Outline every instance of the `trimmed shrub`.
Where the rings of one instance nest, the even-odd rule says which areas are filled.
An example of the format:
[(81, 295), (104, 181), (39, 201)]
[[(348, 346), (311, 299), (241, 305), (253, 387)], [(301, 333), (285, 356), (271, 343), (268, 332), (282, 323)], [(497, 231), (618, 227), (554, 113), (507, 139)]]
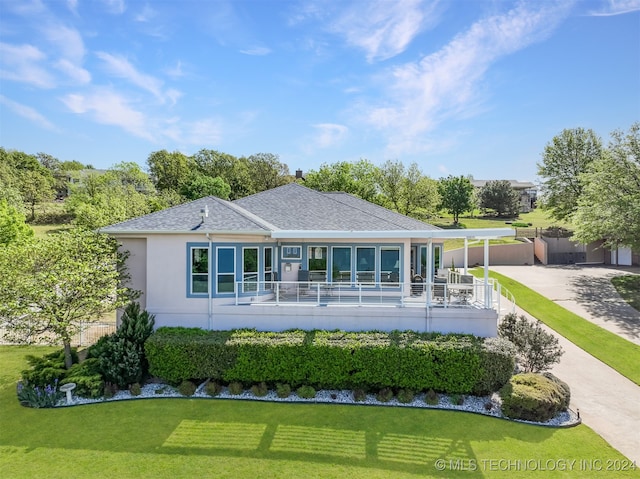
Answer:
[(353, 390), (353, 397), (356, 402), (361, 402), (366, 400), (367, 396), (367, 392), (363, 389), (358, 388)]
[(187, 380), (181, 383), (178, 387), (178, 391), (181, 395), (186, 396), (191, 396), (195, 393), (196, 389), (196, 385), (192, 382)]
[(454, 405), (458, 405), (460, 406), (464, 404), (464, 395), (454, 394), (449, 397), (449, 399), (450, 403)]
[(130, 385), (129, 390), (132, 396), (137, 396), (141, 395), (142, 391), (141, 392), (141, 387), (139, 383), (134, 383)]
[(400, 389), (397, 393), (397, 398), (400, 403), (410, 403), (413, 401), (415, 396), (413, 391), (408, 389)]
[[(22, 371), (22, 378), (29, 384), (34, 387), (44, 388), (48, 385), (52, 385), (57, 381), (59, 382), (67, 376), (68, 371), (65, 367), (64, 354), (64, 349), (47, 354), (41, 357), (37, 357), (32, 355), (27, 355), (26, 359), (31, 369)], [(72, 360), (74, 364), (78, 362), (77, 349), (72, 347)]]
[(98, 359), (92, 358), (86, 360), (79, 364), (75, 364), (69, 369), (65, 378), (59, 384), (75, 383), (76, 387), (74, 391), (75, 394), (82, 397), (94, 399), (101, 397), (104, 392), (104, 382), (99, 371)]
[(210, 378), (226, 382), (259, 383), (287, 383), (293, 388), (308, 384), (316, 389), (353, 389), (378, 390), (386, 388), (420, 391), (431, 389), (441, 392), (467, 394), (478, 391), (492, 392), (503, 386), (514, 371), (513, 349), (508, 342), (500, 340), (491, 341), (469, 335), (402, 332), (289, 331), (281, 332), (258, 332), (254, 330), (212, 331), (183, 328), (159, 328), (144, 345), (152, 374), (174, 384), (190, 378)]
[(430, 405), (437, 405), (439, 401), (438, 394), (432, 389), (430, 389), (426, 392), (425, 397), (425, 402)]
[(393, 397), (393, 391), (389, 388), (383, 388), (377, 393), (376, 398), (379, 402), (383, 402), (385, 403), (390, 401)]
[(233, 395), (239, 395), (243, 393), (244, 392), (244, 388), (242, 383), (235, 381), (231, 382), (228, 386), (229, 393)]
[(213, 397), (218, 396), (221, 392), (222, 391), (222, 387), (219, 382), (213, 381), (209, 381), (205, 386), (205, 391), (209, 396)]
[(251, 390), (253, 394), (257, 397), (263, 397), (267, 395), (269, 391), (268, 388), (267, 384), (264, 382), (259, 382), (261, 383), (252, 385)]
[(315, 397), (316, 395), (316, 391), (312, 386), (306, 385), (304, 385), (299, 387), (296, 391), (297, 395), (301, 398), (306, 399), (310, 399)]
[(291, 387), (289, 384), (283, 383), (280, 383), (276, 384), (276, 393), (279, 398), (286, 398), (290, 396), (291, 394)]
[(507, 385), (500, 390), (500, 396), (502, 400), (502, 411), (504, 415), (513, 419), (517, 419), (540, 422), (546, 422), (567, 408), (569, 399), (568, 386), (556, 378), (552, 379), (541, 374), (531, 373), (524, 373), (513, 376)]

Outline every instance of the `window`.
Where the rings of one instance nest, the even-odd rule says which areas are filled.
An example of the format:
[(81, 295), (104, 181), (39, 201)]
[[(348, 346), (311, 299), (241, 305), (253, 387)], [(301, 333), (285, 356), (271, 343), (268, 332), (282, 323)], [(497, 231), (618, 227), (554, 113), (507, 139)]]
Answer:
[[(438, 270), (441, 266), (441, 260), (440, 262), (441, 254), (441, 244), (433, 245), (433, 266), (434, 264), (433, 273), (433, 278), (437, 274)], [(422, 245), (420, 249), (421, 253), (421, 274), (425, 279), (427, 276), (427, 264), (426, 266), (427, 258), (427, 247)]]
[(351, 259), (352, 251), (350, 247), (332, 247), (332, 282), (351, 282)]
[(265, 289), (272, 289), (273, 285), (269, 283), (273, 281), (273, 247), (264, 247), (264, 273)]
[(308, 246), (308, 263), (309, 277), (310, 281), (315, 281), (326, 282), (327, 278), (327, 246)]
[(282, 259), (301, 259), (301, 247), (299, 246), (286, 246), (282, 247)]
[(375, 255), (375, 247), (356, 247), (356, 279), (358, 283), (375, 283), (375, 272), (376, 268)]
[(400, 247), (382, 247), (380, 253), (380, 266), (381, 270), (380, 283), (399, 283), (400, 279)]
[(190, 250), (190, 294), (207, 294), (209, 291), (208, 285), (209, 275), (208, 263), (209, 249), (202, 247), (192, 247)]
[(216, 284), (218, 293), (231, 293), (235, 292), (235, 248), (231, 247), (217, 247), (217, 273)]
[(243, 292), (250, 292), (257, 291), (258, 281), (258, 248), (253, 247), (251, 248), (243, 248)]

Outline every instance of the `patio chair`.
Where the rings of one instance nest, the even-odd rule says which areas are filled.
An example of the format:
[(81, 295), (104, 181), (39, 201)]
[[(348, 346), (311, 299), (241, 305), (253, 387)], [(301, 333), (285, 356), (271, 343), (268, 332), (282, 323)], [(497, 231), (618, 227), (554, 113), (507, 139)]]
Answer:
[(411, 290), (411, 294), (417, 296), (421, 295), (424, 291), (424, 279), (422, 276), (418, 275), (414, 275), (412, 278)]

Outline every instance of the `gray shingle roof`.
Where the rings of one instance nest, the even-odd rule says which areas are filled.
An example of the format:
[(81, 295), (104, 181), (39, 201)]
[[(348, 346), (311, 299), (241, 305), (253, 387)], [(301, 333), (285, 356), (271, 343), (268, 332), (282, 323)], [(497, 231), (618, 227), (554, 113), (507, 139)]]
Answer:
[[(273, 228), (254, 216), (229, 202), (213, 196), (209, 196), (200, 199), (102, 228), (100, 231), (106, 233), (151, 232), (179, 232), (200, 231), (204, 232), (217, 231), (246, 232), (269, 231)], [(201, 211), (206, 207), (209, 212), (201, 225)]]
[(345, 193), (322, 193), (294, 183), (276, 188), (233, 201), (238, 205), (283, 230), (327, 230), (352, 231), (420, 230), (440, 229), (431, 225), (394, 212)]
[[(154, 233), (169, 232), (222, 232), (257, 233), (279, 230), (373, 231), (422, 230), (438, 230), (439, 228), (394, 212), (345, 193), (322, 193), (294, 183), (276, 188), (230, 202), (211, 196), (102, 228), (103, 233), (132, 233), (147, 232)], [(201, 211), (208, 207), (209, 214), (201, 225)]]

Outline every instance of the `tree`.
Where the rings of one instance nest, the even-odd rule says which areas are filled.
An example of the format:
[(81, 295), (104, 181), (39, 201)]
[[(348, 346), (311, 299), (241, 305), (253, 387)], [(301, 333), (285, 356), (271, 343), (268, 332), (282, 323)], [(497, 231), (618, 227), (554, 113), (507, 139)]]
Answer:
[(213, 178), (199, 173), (194, 173), (191, 178), (190, 182), (184, 185), (181, 190), (181, 194), (189, 200), (194, 200), (208, 196), (215, 196), (223, 199), (228, 200), (231, 190), (230, 186), (220, 177)]
[(177, 151), (170, 153), (165, 150), (160, 150), (150, 154), (147, 160), (148, 169), (158, 191), (165, 191), (169, 190), (179, 192), (182, 187), (189, 179), (191, 173), (196, 167), (195, 163), (192, 158), (185, 155)]
[(583, 187), (574, 218), (575, 231), (574, 238), (583, 243), (603, 239), (606, 247), (615, 248), (619, 246), (627, 246), (640, 251), (640, 123), (634, 123), (626, 134), (621, 131), (614, 131), (608, 148), (600, 159), (595, 160), (581, 177)]
[(462, 176), (454, 177), (450, 175), (446, 178), (441, 178), (439, 184), (439, 191), (441, 199), (441, 208), (446, 209), (449, 213), (454, 215), (454, 224), (458, 224), (459, 215), (467, 211), (473, 210), (473, 193), (474, 189), (469, 178)]
[(287, 165), (280, 162), (278, 156), (268, 153), (259, 153), (250, 156), (246, 159), (249, 169), (252, 174), (253, 190), (255, 193), (272, 189), (290, 183), (292, 179)]
[(401, 211), (401, 206), (400, 204), (403, 192), (403, 187), (405, 176), (405, 168), (402, 162), (387, 160), (381, 168), (380, 173), (380, 188), (386, 199), (389, 206), (396, 211)]
[(86, 323), (94, 322), (103, 315), (126, 304), (136, 297), (138, 293), (125, 286), (128, 278), (124, 265), (126, 254), (119, 252), (116, 240), (88, 231), (73, 230), (26, 243), (13, 243), (4, 248), (0, 248), (0, 317), (8, 323), (6, 337), (14, 341), (28, 342), (30, 337), (42, 335), (54, 342), (62, 342), (65, 350), (65, 364), (67, 368), (71, 367), (71, 341), (73, 336), (81, 331)]
[(252, 176), (250, 172), (248, 162), (246, 158), (239, 159), (231, 155), (213, 150), (202, 149), (194, 157), (195, 162), (200, 173), (213, 178), (220, 177), (231, 187), (230, 199), (235, 200), (254, 193), (253, 187)]
[(546, 145), (543, 155), (543, 162), (538, 164), (538, 173), (544, 180), (542, 184), (542, 207), (548, 210), (553, 218), (560, 220), (570, 220), (577, 207), (578, 201), (584, 186), (580, 176), (587, 171), (589, 165), (594, 161), (601, 158), (603, 152), (600, 138), (590, 129), (576, 128), (574, 129), (566, 129), (556, 136)]
[(29, 205), (31, 213), (31, 220), (35, 220), (35, 209), (37, 205), (45, 201), (53, 199), (54, 195), (54, 183), (52, 175), (45, 168), (41, 168), (33, 170), (23, 170), (19, 173), (21, 184), (21, 190), (24, 202)]
[(516, 217), (520, 210), (520, 199), (518, 194), (511, 186), (510, 182), (506, 180), (490, 181), (481, 188), (479, 196), (480, 206), (482, 208), (494, 210), (497, 216)]
[(517, 352), (517, 359), (519, 363), (523, 368), (524, 372), (540, 372), (548, 370), (552, 365), (560, 361), (563, 351), (557, 338), (553, 335), (545, 331), (542, 327), (540, 321), (531, 322), (523, 314), (519, 317), (514, 313), (510, 313), (503, 318), (498, 328), (499, 335), (504, 338), (509, 340), (515, 345)]
[(412, 163), (407, 171), (405, 178), (402, 183), (402, 196), (401, 207), (398, 211), (402, 214), (418, 218), (425, 219), (435, 216), (440, 200), (437, 181), (423, 175), (416, 163)]
[(25, 217), (18, 209), (8, 203), (5, 199), (0, 199), (0, 245), (7, 245), (14, 242), (22, 242), (33, 237), (34, 233), (33, 229), (25, 223)]

